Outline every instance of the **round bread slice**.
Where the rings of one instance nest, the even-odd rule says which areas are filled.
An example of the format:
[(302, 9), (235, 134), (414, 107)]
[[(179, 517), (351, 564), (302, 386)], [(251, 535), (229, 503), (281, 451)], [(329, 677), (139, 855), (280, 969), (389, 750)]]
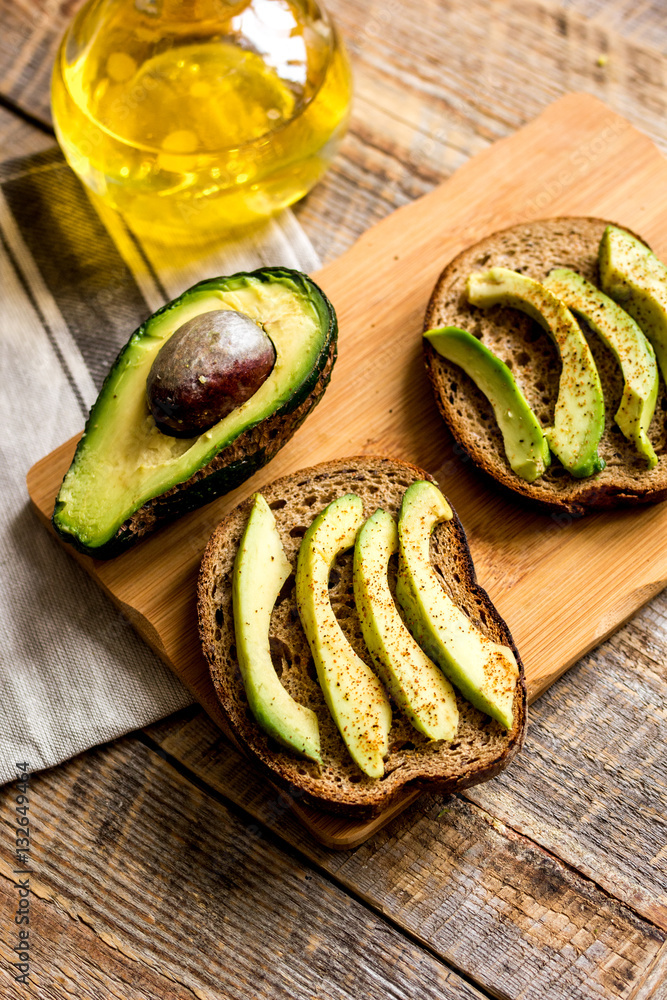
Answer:
[[(350, 758), (324, 702), (310, 650), (299, 620), (293, 574), (281, 591), (272, 617), (270, 641), (274, 663), (289, 694), (318, 714), (323, 766), (284, 749), (262, 731), (249, 710), (236, 656), (231, 597), (231, 578), (235, 555), (250, 512), (251, 500), (246, 500), (224, 519), (212, 534), (202, 561), (198, 587), (199, 634), (224, 717), (238, 746), (250, 755), (272, 781), (288, 789), (299, 800), (323, 810), (360, 819), (370, 818), (388, 806), (407, 789), (428, 788), (452, 792), (489, 779), (501, 771), (520, 749), (525, 731), (526, 701), (523, 668), (509, 631), (484, 590), (478, 584), (464, 531), (457, 517), (436, 527), (431, 541), (431, 556), (446, 591), (484, 633), (496, 641), (509, 645), (516, 655), (521, 673), (514, 700), (514, 726), (510, 732), (457, 695), (460, 718), (459, 730), (453, 742), (429, 742), (393, 707), (393, 721), (383, 779), (367, 778)], [(273, 512), (287, 557), (295, 570), (300, 541), (316, 515), (334, 499), (352, 491), (362, 498), (366, 518), (380, 507), (397, 516), (405, 489), (414, 481), (433, 478), (412, 465), (384, 458), (358, 457), (322, 464), (276, 481), (260, 490)], [(330, 577), (330, 598), (341, 627), (357, 653), (371, 665), (354, 604), (351, 551), (338, 558)]]
[[(600, 375), (605, 401), (605, 430), (598, 449), (607, 467), (588, 479), (574, 479), (555, 458), (542, 477), (530, 484), (515, 474), (506, 459), (502, 437), (488, 400), (460, 368), (442, 357), (424, 340), (425, 363), (440, 411), (451, 432), (476, 465), (506, 487), (551, 508), (561, 508), (578, 515), (589, 511), (624, 505), (658, 501), (667, 498), (667, 392), (661, 377), (656, 410), (648, 433), (659, 460), (652, 471), (613, 421), (623, 390), (623, 377), (615, 359), (596, 334), (582, 324)], [(510, 367), (531, 408), (545, 428), (551, 425), (558, 392), (561, 365), (557, 349), (546, 332), (525, 314), (515, 309), (499, 306), (484, 310), (466, 302), (465, 284), (470, 273), (502, 265), (541, 282), (554, 267), (568, 267), (598, 285), (597, 252), (607, 222), (597, 218), (552, 218), (526, 223), (494, 233), (458, 255), (441, 274), (426, 311), (424, 330), (445, 326), (457, 326), (473, 334)]]

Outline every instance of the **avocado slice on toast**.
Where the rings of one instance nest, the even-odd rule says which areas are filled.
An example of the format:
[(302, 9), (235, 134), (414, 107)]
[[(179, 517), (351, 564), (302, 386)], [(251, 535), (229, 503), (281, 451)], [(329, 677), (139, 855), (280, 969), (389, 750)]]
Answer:
[(546, 433), (551, 450), (574, 477), (581, 478), (591, 476), (605, 467), (597, 449), (604, 430), (604, 401), (599, 375), (588, 344), (574, 317), (560, 300), (540, 283), (518, 272), (502, 267), (496, 267), (484, 272), (475, 272), (469, 276), (466, 286), (468, 302), (479, 307), (508, 306), (524, 312), (537, 322), (552, 338), (560, 354), (562, 367), (553, 425)]
[(408, 627), (419, 644), (471, 704), (496, 720), (509, 731), (512, 727), (514, 695), (520, 672), (514, 653), (508, 646), (495, 642), (479, 630), (453, 601), (444, 588), (430, 559), (430, 536), (437, 523), (453, 519), (453, 511), (436, 486), (429, 481), (419, 481), (410, 485), (404, 494), (398, 522), (399, 558), (396, 592), (397, 600), (403, 609)]
[(663, 379), (667, 382), (667, 268), (648, 247), (632, 234), (614, 225), (607, 225), (600, 242), (598, 258), (601, 289), (632, 316), (653, 346)]
[(658, 370), (654, 350), (635, 320), (615, 302), (578, 273), (565, 268), (556, 268), (551, 271), (544, 283), (569, 309), (581, 317), (611, 351), (619, 364), (624, 378), (623, 394), (615, 416), (615, 422), (624, 434), (647, 460), (649, 470), (659, 462), (647, 434), (655, 409), (659, 384)]
[(533, 482), (542, 475), (550, 463), (550, 449), (542, 428), (518, 386), (508, 366), (473, 335), (456, 327), (443, 327), (424, 332), (424, 336), (438, 353), (464, 370), (490, 402), (502, 434), (506, 457), (513, 471), (527, 482)]
[(337, 556), (354, 545), (358, 531), (364, 523), (363, 502), (356, 494), (347, 494), (332, 501), (314, 520), (304, 535), (298, 554), (296, 577), (296, 599), (299, 616), (314, 660), (318, 678), (326, 703), (343, 740), (353, 760), (366, 776), (378, 778), (384, 774), (384, 758), (388, 752), (392, 715), (389, 700), (379, 680), (368, 664), (358, 656), (343, 632), (333, 610), (329, 595), (329, 575)]
[(312, 710), (296, 701), (282, 685), (272, 661), (269, 637), (272, 611), (283, 586), (291, 574), (292, 567), (285, 554), (274, 516), (265, 499), (259, 493), (254, 496), (250, 515), (235, 558), (232, 580), (233, 613), (238, 661), (250, 709), (263, 730), (283, 745), (321, 763), (319, 728), (316, 715)]
[(448, 680), (412, 637), (400, 615), (389, 587), (388, 570), (390, 559), (398, 550), (398, 534), (396, 522), (388, 511), (379, 508), (364, 524), (358, 533), (355, 545), (353, 579), (355, 602), (364, 639), (379, 676), (401, 710), (417, 730), (431, 740), (453, 740), (457, 732), (459, 717), (455, 694)]

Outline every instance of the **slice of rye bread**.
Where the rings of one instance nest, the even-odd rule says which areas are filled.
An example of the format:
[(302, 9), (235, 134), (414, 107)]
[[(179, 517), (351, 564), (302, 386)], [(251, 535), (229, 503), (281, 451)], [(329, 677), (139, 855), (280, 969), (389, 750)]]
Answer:
[[(514, 700), (514, 727), (509, 732), (457, 695), (460, 718), (458, 733), (451, 744), (441, 741), (429, 743), (394, 707), (389, 751), (382, 780), (367, 778), (350, 758), (327, 708), (316, 677), (315, 666), (297, 612), (294, 575), (284, 585), (273, 612), (270, 639), (273, 659), (285, 688), (298, 701), (315, 711), (319, 721), (323, 763), (322, 767), (278, 745), (260, 729), (249, 710), (236, 657), (232, 608), (231, 579), (234, 560), (252, 503), (247, 499), (224, 519), (211, 536), (201, 566), (198, 589), (199, 634), (221, 707), (237, 745), (252, 757), (272, 781), (290, 790), (299, 800), (323, 810), (360, 819), (370, 818), (391, 804), (407, 788), (420, 787), (452, 792), (491, 778), (507, 765), (522, 746), (527, 715), (523, 668), (507, 626), (477, 581), (465, 534), (457, 517), (436, 527), (431, 541), (431, 556), (446, 591), (484, 633), (513, 649), (522, 672)], [(384, 458), (360, 457), (329, 462), (299, 472), (263, 487), (261, 491), (274, 513), (286, 554), (295, 570), (300, 541), (316, 515), (334, 499), (352, 491), (362, 498), (367, 518), (380, 507), (397, 516), (405, 489), (414, 481), (433, 478), (413, 465)], [(353, 596), (351, 550), (337, 560), (330, 577), (330, 599), (342, 629), (358, 655), (373, 664), (362, 637)], [(392, 588), (396, 573), (393, 559), (390, 570)]]
[[(502, 437), (488, 400), (459, 367), (439, 356), (427, 341), (423, 341), (426, 366), (439, 409), (455, 438), (476, 464), (504, 486), (549, 507), (565, 509), (575, 514), (622, 505), (659, 501), (667, 498), (667, 392), (661, 377), (656, 410), (648, 433), (659, 460), (655, 468), (648, 471), (646, 461), (623, 435), (613, 419), (623, 393), (623, 378), (616, 360), (597, 335), (582, 323), (601, 378), (605, 402), (605, 430), (598, 449), (606, 464), (605, 470), (585, 480), (572, 477), (553, 456), (550, 468), (535, 483), (527, 483), (512, 471), (505, 456)], [(569, 267), (598, 285), (597, 253), (600, 240), (608, 221), (592, 218), (558, 218), (522, 224), (494, 233), (458, 255), (442, 272), (427, 308), (424, 330), (452, 324), (473, 334), (508, 365), (543, 427), (552, 425), (561, 368), (558, 352), (550, 337), (539, 325), (517, 309), (498, 306), (485, 310), (469, 304), (464, 293), (468, 274), (502, 265), (542, 282), (554, 267)]]

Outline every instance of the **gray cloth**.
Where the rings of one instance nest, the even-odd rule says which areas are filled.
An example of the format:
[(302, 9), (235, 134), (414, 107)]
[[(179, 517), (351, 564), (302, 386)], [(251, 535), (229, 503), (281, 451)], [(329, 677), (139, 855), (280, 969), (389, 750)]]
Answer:
[(112, 212), (92, 205), (57, 149), (0, 164), (0, 326), (2, 427), (0, 473), (1, 640), (0, 651), (0, 783), (15, 777), (17, 762), (28, 762), (31, 771), (52, 766), (86, 749), (158, 719), (193, 702), (190, 693), (141, 640), (102, 592), (39, 522), (27, 499), (25, 475), (32, 464), (81, 429), (112, 360), (135, 327), (160, 305), (200, 279), (272, 263), (310, 271), (318, 266), (317, 256), (292, 214), (288, 212), (238, 242), (205, 248), (194, 263), (187, 252), (144, 246)]

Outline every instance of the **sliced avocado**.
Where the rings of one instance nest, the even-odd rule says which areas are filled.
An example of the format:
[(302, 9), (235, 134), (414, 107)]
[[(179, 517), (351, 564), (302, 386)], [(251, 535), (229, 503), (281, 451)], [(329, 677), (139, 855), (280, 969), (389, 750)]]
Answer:
[[(186, 482), (243, 433), (269, 417), (290, 413), (306, 400), (326, 366), (337, 333), (335, 315), (325, 296), (307, 276), (282, 268), (269, 268), (201, 282), (153, 314), (131, 337), (112, 368), (91, 411), (86, 428), (57, 498), (53, 520), (57, 531), (80, 550), (103, 558), (113, 555), (137, 539), (117, 531), (131, 515), (151, 499), (160, 497), (161, 513), (169, 517), (195, 508), (239, 485), (267, 460), (264, 447), (187, 485), (187, 490), (162, 498), (175, 485)], [(147, 377), (161, 348), (175, 332), (202, 313), (226, 309), (241, 313), (260, 324), (272, 342), (277, 356), (270, 374), (253, 395), (205, 431), (191, 438), (177, 438), (159, 430), (149, 409), (146, 392)]]
[(453, 740), (458, 728), (458, 711), (455, 694), (449, 682), (413, 639), (396, 608), (388, 583), (388, 567), (391, 556), (398, 551), (398, 533), (394, 518), (387, 512), (379, 510), (361, 527), (355, 544), (353, 577), (355, 601), (366, 645), (372, 657), (379, 675), (400, 709), (409, 719), (413, 726), (431, 740)]
[(600, 243), (598, 256), (600, 283), (603, 291), (622, 306), (634, 319), (653, 346), (663, 378), (667, 383), (667, 268), (646, 245), (626, 231), (611, 225), (606, 228)]
[(425, 332), (424, 336), (439, 354), (462, 368), (491, 403), (497, 422), (502, 434), (506, 456), (513, 471), (526, 481), (533, 482), (542, 475), (550, 463), (549, 445), (538, 421), (514, 379), (509, 367), (498, 358), (476, 337), (456, 327), (444, 327)]
[(470, 274), (466, 287), (468, 300), (474, 305), (484, 308), (499, 305), (514, 307), (524, 312), (539, 323), (553, 339), (560, 353), (562, 367), (553, 425), (546, 433), (550, 448), (570, 473), (577, 478), (591, 476), (605, 467), (597, 452), (598, 445), (604, 431), (604, 401), (598, 373), (588, 344), (576, 320), (563, 304), (541, 284), (517, 272), (496, 266), (488, 271)]
[(351, 756), (362, 771), (370, 777), (381, 777), (384, 772), (383, 758), (388, 753), (388, 739), (392, 718), (390, 704), (381, 683), (368, 665), (355, 653), (344, 634), (332, 609), (328, 591), (329, 574), (337, 556), (354, 545), (357, 533), (364, 521), (362, 500), (356, 495), (348, 494), (333, 501), (316, 517), (302, 540), (297, 561), (296, 592), (298, 611), (315, 663), (318, 677), (327, 705)]
[(638, 451), (648, 459), (648, 468), (653, 468), (658, 460), (647, 434), (655, 408), (659, 383), (658, 369), (653, 348), (637, 324), (628, 313), (581, 275), (565, 268), (552, 270), (543, 284), (551, 291), (571, 310), (581, 316), (612, 352), (621, 368), (624, 380), (624, 389), (620, 404), (615, 416), (615, 421), (625, 436), (634, 443)]
[(408, 625), (415, 639), (471, 704), (510, 730), (513, 723), (513, 702), (519, 671), (513, 652), (509, 647), (494, 642), (477, 629), (446, 593), (435, 572), (430, 559), (430, 536), (436, 524), (453, 518), (452, 510), (438, 489), (431, 482), (421, 481), (411, 485), (404, 494), (398, 522), (399, 544), (399, 563), (396, 596), (404, 611)]
[(280, 590), (291, 573), (291, 566), (285, 555), (273, 513), (260, 493), (254, 495), (252, 509), (236, 555), (232, 578), (232, 595), (235, 635), (238, 661), (249, 706), (256, 720), (266, 733), (285, 746), (321, 763), (318, 718), (313, 711), (295, 701), (282, 684), (272, 663), (269, 639), (271, 614)]

